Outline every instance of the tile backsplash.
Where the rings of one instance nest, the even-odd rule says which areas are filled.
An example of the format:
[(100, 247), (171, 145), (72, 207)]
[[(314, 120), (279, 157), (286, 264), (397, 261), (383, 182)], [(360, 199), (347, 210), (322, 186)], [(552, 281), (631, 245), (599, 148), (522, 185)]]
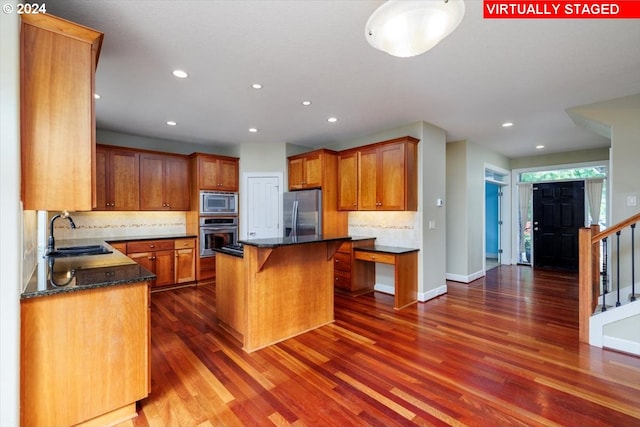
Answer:
[[(121, 211), (117, 212), (69, 212), (77, 228), (71, 229), (69, 222), (63, 219), (56, 220), (54, 230), (56, 239), (99, 238), (105, 238), (139, 236), (152, 236), (182, 234), (186, 232), (186, 212), (128, 212)], [(49, 217), (50, 218), (58, 212), (50, 212)]]
[(390, 211), (386, 212), (374, 211), (349, 212), (348, 223), (348, 231), (351, 236), (371, 236), (376, 237), (376, 244), (382, 245), (420, 248), (422, 240), (422, 231), (418, 212), (402, 212)]

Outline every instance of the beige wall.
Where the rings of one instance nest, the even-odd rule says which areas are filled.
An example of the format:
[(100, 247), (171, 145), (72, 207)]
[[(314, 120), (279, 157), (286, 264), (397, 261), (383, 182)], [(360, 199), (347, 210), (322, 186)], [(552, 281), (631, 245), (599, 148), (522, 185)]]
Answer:
[(517, 158), (510, 160), (510, 170), (533, 168), (548, 166), (562, 165), (607, 160), (609, 159), (609, 147), (604, 148), (558, 153)]
[[(22, 231), (21, 222), (22, 212), (19, 193), (20, 187), (19, 92), (19, 20), (17, 14), (1, 13), (0, 18), (0, 76), (0, 171), (1, 175), (0, 196), (1, 213), (0, 242), (0, 268), (2, 275), (0, 282), (0, 313), (2, 317), (0, 324), (0, 382), (0, 426), (19, 426), (19, 379), (20, 293), (22, 278)], [(11, 5), (15, 7), (16, 1), (4, 2)]]

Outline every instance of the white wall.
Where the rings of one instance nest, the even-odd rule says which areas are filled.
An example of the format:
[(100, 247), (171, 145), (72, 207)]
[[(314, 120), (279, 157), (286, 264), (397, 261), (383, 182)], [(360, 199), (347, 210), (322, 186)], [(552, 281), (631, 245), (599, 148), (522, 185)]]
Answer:
[[(2, 276), (0, 283), (0, 369), (0, 426), (19, 426), (19, 343), (20, 327), (19, 306), (22, 277), (21, 244), (22, 236), (20, 194), (19, 84), (19, 19), (15, 13), (1, 13), (0, 18), (0, 176), (0, 225), (0, 269)], [(8, 4), (15, 6), (16, 1), (2, 2)]]

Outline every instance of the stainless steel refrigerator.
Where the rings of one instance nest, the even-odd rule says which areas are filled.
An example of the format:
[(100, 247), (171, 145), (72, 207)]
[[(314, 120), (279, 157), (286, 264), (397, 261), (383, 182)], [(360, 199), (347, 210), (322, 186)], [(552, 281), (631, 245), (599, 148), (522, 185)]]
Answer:
[(322, 202), (322, 197), (321, 190), (317, 189), (288, 192), (284, 193), (283, 202), (284, 230), (284, 237), (294, 237), (308, 235), (318, 235), (322, 234), (322, 216), (321, 212)]

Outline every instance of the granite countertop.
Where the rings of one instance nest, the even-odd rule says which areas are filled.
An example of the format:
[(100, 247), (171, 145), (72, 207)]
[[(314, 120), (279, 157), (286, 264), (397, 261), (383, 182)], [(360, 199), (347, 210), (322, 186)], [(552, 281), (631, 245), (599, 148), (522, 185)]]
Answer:
[(105, 242), (112, 242), (171, 239), (198, 237), (191, 234), (180, 234), (176, 235), (142, 236), (84, 239), (56, 240), (56, 248), (71, 246), (103, 245), (113, 252), (106, 254), (55, 258), (45, 257), (40, 258), (34, 272), (21, 295), (21, 299), (40, 297), (84, 290), (151, 280), (156, 279), (155, 275), (134, 261)]
[(396, 255), (414, 252), (420, 251), (418, 248), (408, 248), (392, 246), (379, 245), (375, 245), (370, 247), (360, 247), (355, 249), (355, 251), (366, 252), (371, 252), (384, 253)]
[(328, 236), (306, 235), (308, 236), (286, 237), (269, 238), (245, 240), (239, 240), (239, 243), (244, 245), (253, 246), (261, 248), (274, 248), (286, 246), (315, 243), (326, 242), (341, 240), (351, 240), (351, 236)]

